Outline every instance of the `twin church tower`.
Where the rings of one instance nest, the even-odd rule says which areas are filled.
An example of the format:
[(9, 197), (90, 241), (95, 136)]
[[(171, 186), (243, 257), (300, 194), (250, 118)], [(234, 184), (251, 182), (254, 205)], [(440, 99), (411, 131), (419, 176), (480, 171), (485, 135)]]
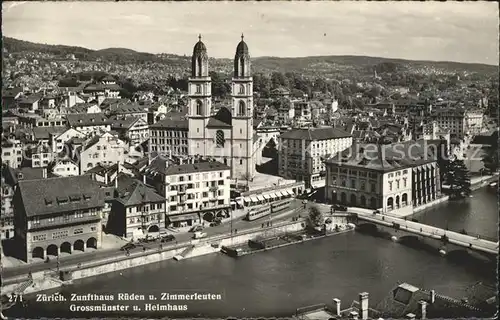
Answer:
[(227, 165), (231, 168), (231, 178), (236, 179), (251, 179), (255, 174), (254, 153), (253, 108), (253, 81), (250, 68), (250, 57), (248, 47), (243, 38), (237, 46), (234, 61), (234, 72), (231, 84), (231, 98), (232, 102), (230, 108), (222, 107), (215, 113), (215, 108), (212, 107), (211, 84), (211, 79), (209, 75), (209, 60), (206, 46), (201, 40), (201, 34), (199, 40), (195, 45), (193, 51), (191, 76), (188, 82), (188, 117), (189, 129), (188, 134), (189, 154), (215, 158), (218, 161)]

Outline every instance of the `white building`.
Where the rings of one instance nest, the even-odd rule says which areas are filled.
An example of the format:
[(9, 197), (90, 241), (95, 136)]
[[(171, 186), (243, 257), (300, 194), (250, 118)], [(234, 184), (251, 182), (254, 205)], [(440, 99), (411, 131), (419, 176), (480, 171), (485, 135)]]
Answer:
[(477, 135), (481, 133), (483, 125), (483, 112), (480, 110), (468, 110), (465, 115), (466, 119), (466, 132), (471, 135)]
[(97, 135), (86, 141), (83, 145), (79, 155), (80, 159), (80, 174), (84, 174), (85, 172), (99, 164), (110, 165), (118, 163), (123, 164), (128, 152), (129, 147), (126, 143), (110, 133), (108, 132), (101, 135)]
[(49, 167), (50, 170), (53, 175), (61, 177), (75, 176), (79, 176), (80, 169), (77, 163), (73, 160), (69, 158), (64, 158), (60, 159), (56, 159)]
[(20, 166), (23, 159), (23, 153), (22, 144), (19, 140), (2, 138), (2, 162), (13, 168), (17, 168)]
[(230, 205), (230, 167), (216, 161), (194, 162), (194, 159), (188, 159), (188, 163), (182, 163), (176, 164), (169, 160), (161, 157), (154, 158), (150, 165), (146, 168), (144, 173), (148, 184), (156, 186), (158, 193), (166, 198), (168, 222), (171, 227), (187, 227), (204, 220), (210, 221), (216, 217), (229, 217)]
[(85, 138), (85, 134), (75, 129), (71, 128), (69, 128), (60, 134), (56, 136), (55, 137), (52, 142), (52, 150), (55, 152), (59, 153), (63, 151), (64, 149), (65, 144), (70, 140), (75, 137), (78, 138)]
[(292, 179), (305, 182), (307, 188), (324, 186), (324, 178), (326, 173), (324, 163), (324, 159), (346, 149), (352, 145), (352, 135), (344, 131), (331, 127), (299, 129), (288, 131), (279, 136), (278, 163), (279, 175), (285, 178)]

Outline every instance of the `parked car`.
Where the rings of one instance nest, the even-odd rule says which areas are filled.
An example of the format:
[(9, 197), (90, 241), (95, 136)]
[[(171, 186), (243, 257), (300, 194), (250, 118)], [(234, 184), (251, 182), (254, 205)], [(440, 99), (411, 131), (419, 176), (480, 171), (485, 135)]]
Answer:
[(120, 250), (122, 251), (131, 250), (137, 247), (135, 244), (131, 243), (129, 243), (125, 244), (124, 246), (122, 246)]
[(207, 235), (207, 233), (202, 232), (198, 231), (194, 233), (193, 237), (194, 239), (198, 239), (205, 238)]
[(215, 219), (210, 223), (210, 227), (212, 227), (216, 226), (221, 225), (222, 221), (222, 219), (221, 218), (217, 218)]
[(161, 237), (161, 241), (162, 243), (174, 241), (175, 240), (175, 236), (170, 234), (168, 235), (166, 235)]
[(347, 207), (340, 205), (334, 205), (330, 208), (332, 208), (332, 211), (347, 211)]
[(189, 232), (196, 232), (201, 231), (203, 230), (203, 226), (199, 225), (195, 225), (197, 226), (192, 226), (194, 227), (190, 228)]
[(139, 239), (139, 242), (143, 242), (147, 243), (150, 242), (154, 242), (159, 238), (154, 237), (147, 235), (149, 236), (147, 236), (143, 238)]
[(373, 213), (374, 214), (380, 214), (381, 213), (380, 210), (376, 209), (378, 210), (374, 210)]

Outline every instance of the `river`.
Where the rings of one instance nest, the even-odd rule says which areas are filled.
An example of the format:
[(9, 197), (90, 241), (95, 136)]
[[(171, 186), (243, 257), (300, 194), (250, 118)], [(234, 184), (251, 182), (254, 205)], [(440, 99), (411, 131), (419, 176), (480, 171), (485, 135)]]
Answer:
[[(345, 308), (363, 291), (369, 292), (371, 307), (383, 299), (399, 280), (427, 289), (435, 289), (438, 293), (460, 298), (465, 296), (468, 288), (479, 281), (494, 286), (496, 282), (496, 266), (490, 264), (453, 262), (438, 255), (382, 239), (357, 233), (348, 233), (235, 259), (219, 254), (210, 255), (182, 261), (169, 261), (80, 281), (74, 286), (65, 289), (62, 293), (118, 293), (122, 292), (151, 294), (170, 293), (207, 292), (222, 295), (222, 300), (216, 301), (194, 302), (188, 301), (188, 311), (181, 313), (164, 313), (142, 314), (146, 316), (159, 316), (184, 317), (188, 315), (210, 317), (291, 316), (297, 308), (320, 303), (330, 303), (332, 298), (340, 298)], [(416, 215), (418, 221), (454, 230), (463, 229), (489, 237), (497, 235), (498, 214), (496, 193), (484, 187), (473, 193), (473, 197), (460, 202), (449, 202)], [(16, 312), (16, 316), (27, 317), (40, 316), (55, 317), (97, 316), (97, 314), (64, 313), (68, 308), (68, 303), (32, 303), (20, 313)]]

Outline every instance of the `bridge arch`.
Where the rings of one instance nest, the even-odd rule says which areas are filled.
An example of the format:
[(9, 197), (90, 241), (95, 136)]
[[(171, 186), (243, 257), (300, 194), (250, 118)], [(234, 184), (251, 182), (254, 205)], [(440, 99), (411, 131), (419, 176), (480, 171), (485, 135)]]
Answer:
[(45, 250), (41, 247), (35, 247), (32, 252), (32, 258), (39, 258), (44, 259), (45, 257)]

